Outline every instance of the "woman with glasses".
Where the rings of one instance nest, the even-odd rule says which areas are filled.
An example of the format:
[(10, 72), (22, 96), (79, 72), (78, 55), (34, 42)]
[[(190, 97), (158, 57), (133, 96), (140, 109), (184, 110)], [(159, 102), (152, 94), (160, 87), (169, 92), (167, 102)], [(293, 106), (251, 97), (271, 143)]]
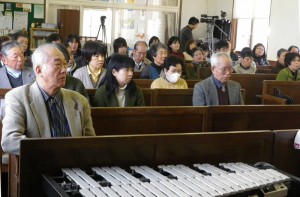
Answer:
[(287, 53), (285, 56), (285, 57), (284, 61), (287, 66), (288, 67), (281, 69), (276, 78), (276, 80), (281, 81), (300, 81), (300, 70), (299, 72), (300, 66), (300, 54), (298, 53)]
[(200, 48), (196, 47), (191, 50), (192, 59), (193, 58), (191, 63), (189, 63), (186, 65), (186, 69), (187, 79), (197, 79), (197, 72), (198, 68), (203, 67), (208, 67), (212, 66), (206, 61), (205, 60), (205, 56), (204, 51)]
[(161, 77), (154, 80), (152, 83), (150, 88), (153, 89), (157, 88), (168, 89), (187, 89), (188, 87), (186, 82), (184, 79), (180, 78), (182, 71), (183, 61), (181, 58), (174, 56), (169, 56), (165, 61), (164, 65), (163, 66), (163, 73)]
[(200, 106), (221, 105), (240, 105), (244, 104), (242, 97), (240, 84), (237, 82), (229, 80), (230, 76), (233, 71), (231, 59), (229, 55), (223, 52), (217, 52), (212, 55), (211, 62), (212, 76), (200, 82), (196, 83), (194, 87), (193, 98), (193, 106)]
[(252, 51), (253, 55), (253, 59), (257, 66), (270, 66), (270, 65), (267, 59), (265, 48), (263, 44), (261, 43), (259, 43), (255, 45)]

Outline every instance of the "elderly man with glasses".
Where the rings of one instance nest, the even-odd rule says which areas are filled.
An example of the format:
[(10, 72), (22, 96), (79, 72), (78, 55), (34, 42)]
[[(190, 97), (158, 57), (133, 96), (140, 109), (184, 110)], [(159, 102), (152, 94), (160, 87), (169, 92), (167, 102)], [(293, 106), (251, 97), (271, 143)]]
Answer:
[(193, 98), (193, 105), (196, 106), (224, 105), (240, 105), (244, 104), (242, 97), (241, 91), (241, 87), (239, 83), (229, 80), (230, 76), (233, 71), (231, 57), (230, 59), (229, 55), (223, 52), (218, 52), (213, 54), (211, 58), (211, 64), (212, 76), (200, 82), (196, 83), (194, 87)]

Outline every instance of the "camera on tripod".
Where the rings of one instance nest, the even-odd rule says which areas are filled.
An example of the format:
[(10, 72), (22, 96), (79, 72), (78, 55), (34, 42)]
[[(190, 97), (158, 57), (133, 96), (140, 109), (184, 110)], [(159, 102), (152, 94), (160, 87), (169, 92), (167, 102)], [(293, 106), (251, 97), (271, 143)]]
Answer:
[(104, 24), (105, 22), (106, 16), (101, 16), (100, 18), (101, 24)]
[(208, 16), (205, 14), (201, 14), (200, 22), (203, 23), (214, 23), (215, 21), (216, 20), (220, 17), (216, 16)]

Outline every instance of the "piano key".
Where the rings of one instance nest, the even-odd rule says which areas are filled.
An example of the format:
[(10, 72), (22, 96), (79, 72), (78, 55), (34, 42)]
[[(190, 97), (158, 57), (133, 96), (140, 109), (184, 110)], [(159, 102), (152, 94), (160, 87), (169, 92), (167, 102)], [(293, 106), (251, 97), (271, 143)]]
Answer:
[(280, 177), (281, 179), (282, 177), (282, 181), (285, 181), (290, 180), (290, 177), (287, 176), (279, 172), (272, 169), (269, 169), (265, 170)]
[(221, 169), (215, 166), (208, 164), (202, 164), (208, 168), (206, 169), (209, 169), (213, 171), (215, 172), (213, 173), (220, 174), (228, 174), (228, 172), (223, 170), (224, 169)]
[(143, 196), (140, 192), (130, 185), (121, 185), (121, 187), (125, 190), (131, 195), (135, 197), (143, 197)]
[(98, 183), (92, 178), (88, 175), (82, 170), (78, 168), (72, 168), (72, 170), (84, 180), (90, 185), (95, 188), (97, 187), (101, 187), (102, 186)]
[(137, 166), (131, 166), (130, 168), (136, 172), (142, 175), (146, 178), (150, 180), (151, 181), (157, 181), (161, 180), (159, 178), (155, 176), (143, 169)]
[(184, 169), (184, 170), (189, 172), (189, 173), (193, 174), (193, 177), (199, 176), (203, 176), (204, 175), (200, 173), (195, 170), (192, 169), (186, 166), (179, 164), (181, 165), (176, 165), (182, 169)]
[(222, 190), (222, 192), (219, 192), (205, 184), (198, 180), (194, 178), (188, 178), (186, 179), (179, 179), (179, 181), (185, 184), (190, 187), (195, 191), (200, 194), (200, 195), (205, 196), (208, 194), (212, 196), (217, 196), (215, 197), (221, 196), (227, 193), (224, 192), (224, 194)]
[(169, 173), (172, 174), (172, 175), (177, 177), (178, 178), (184, 178), (186, 177), (182, 174), (178, 172), (170, 167), (163, 165), (159, 165), (158, 168), (164, 170), (164, 171)]
[(199, 181), (203, 184), (206, 185), (215, 190), (219, 193), (223, 195), (228, 195), (232, 192), (230, 191), (229, 191), (212, 182), (209, 180), (208, 180), (203, 177), (195, 177), (195, 179)]
[(107, 197), (107, 195), (99, 188), (90, 188), (90, 191), (98, 197)]
[(236, 173), (228, 173), (227, 176), (231, 177), (229, 178), (234, 178), (240, 181), (246, 185), (250, 187), (248, 188), (257, 189), (259, 186), (250, 180), (249, 179), (245, 179), (245, 178), (241, 176)]
[(237, 186), (238, 185), (245, 190), (250, 190), (251, 187), (247, 184), (236, 178), (232, 176), (230, 176), (227, 174), (219, 174), (221, 175), (217, 175), (228, 181), (234, 182)]
[(140, 183), (141, 181), (124, 170), (119, 167), (110, 167), (120, 174), (125, 177), (133, 183)]
[(163, 185), (170, 190), (175, 193), (179, 196), (184, 197), (189, 197), (189, 195), (187, 193), (183, 191), (179, 188), (175, 186), (175, 185), (168, 181), (161, 181), (158, 183)]
[(162, 197), (167, 197), (167, 195), (157, 188), (153, 185), (147, 182), (142, 182), (141, 185), (148, 189), (150, 191), (157, 196)]
[(214, 174), (211, 176), (215, 178), (215, 179), (220, 181), (226, 185), (232, 188), (238, 192), (246, 191), (245, 190), (245, 189), (239, 185), (232, 181), (226, 178), (222, 177), (219, 175)]
[(159, 182), (154, 181), (149, 183), (151, 184), (149, 185), (152, 185), (156, 187), (158, 189), (164, 193), (168, 196), (172, 196), (176, 197), (174, 196), (180, 196), (176, 194), (172, 191), (166, 187), (164, 186)]
[(61, 170), (77, 184), (79, 185), (81, 189), (87, 189), (92, 187), (80, 177), (73, 171), (71, 169), (67, 168), (64, 168)]
[(130, 180), (127, 179), (118, 173), (114, 170), (108, 167), (102, 167), (102, 169), (118, 180), (122, 183), (125, 184), (129, 184), (131, 183)]
[(137, 190), (141, 193), (146, 197), (154, 197), (156, 196), (152, 193), (146, 188), (140, 184), (136, 183), (132, 184), (131, 186)]
[(102, 169), (98, 167), (92, 167), (92, 170), (104, 178), (113, 185), (119, 185), (121, 184), (120, 181), (119, 181), (113, 177), (108, 173)]
[(123, 188), (118, 185), (115, 185), (111, 186), (112, 191), (113, 190), (118, 194), (123, 197), (130, 197), (132, 196), (128, 193), (127, 192), (127, 191), (123, 189)]
[[(181, 179), (184, 181), (174, 180), (175, 179), (169, 181), (175, 185), (175, 186), (179, 188), (183, 191), (189, 195), (194, 197), (195, 196), (200, 196), (199, 194), (185, 184), (181, 184), (184, 182), (186, 182), (186, 180), (185, 179)], [(206, 195), (203, 196), (210, 196), (207, 192)]]
[(185, 176), (183, 177), (193, 177), (195, 176), (191, 173), (187, 171), (186, 171), (178, 166), (172, 165), (168, 165), (168, 167), (170, 167), (183, 175)]
[(101, 190), (110, 197), (119, 197), (119, 195), (109, 187), (102, 187)]
[(81, 189), (80, 188), (79, 193), (85, 197), (95, 197), (95, 195), (88, 189)]
[[(228, 186), (216, 179), (211, 176), (204, 176), (204, 179), (208, 180), (216, 185), (217, 185), (222, 188), (229, 192), (231, 193), (229, 194), (236, 194), (237, 192), (236, 190)], [(196, 178), (198, 178), (197, 176)]]
[(141, 168), (153, 175), (160, 179), (161, 180), (168, 180), (168, 177), (167, 177), (163, 175), (151, 168), (147, 166), (141, 166)]

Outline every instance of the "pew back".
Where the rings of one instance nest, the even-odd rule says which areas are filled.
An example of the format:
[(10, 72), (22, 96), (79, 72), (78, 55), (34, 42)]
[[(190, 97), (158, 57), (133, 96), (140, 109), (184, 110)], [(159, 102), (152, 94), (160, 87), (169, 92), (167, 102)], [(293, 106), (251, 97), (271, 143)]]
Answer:
[(289, 129), (293, 129), (300, 128), (300, 123), (299, 119), (300, 111), (300, 106), (282, 105), (283, 106), (269, 105), (265, 106), (261, 105), (255, 106), (213, 106), (209, 107), (207, 115), (208, 115), (207, 123), (208, 127), (208, 131), (228, 131), (251, 130), (263, 130), (265, 129), (270, 130)]
[(261, 74), (234, 74), (233, 72), (230, 79), (232, 80), (240, 83), (241, 87), (242, 88), (246, 90), (245, 104), (248, 105), (262, 104), (261, 103), (261, 99), (256, 95), (262, 95), (262, 91), (263, 81), (266, 80), (274, 80), (276, 79), (276, 75), (274, 74), (265, 74), (259, 73)]
[(263, 95), (273, 95), (274, 90), (275, 88), (279, 88), (282, 94), (287, 95), (293, 99), (294, 100), (294, 104), (300, 104), (300, 93), (299, 95), (300, 89), (300, 84), (299, 82), (291, 81), (282, 81), (270, 80), (266, 80), (264, 81), (263, 82)]
[(115, 107), (117, 108), (92, 108), (91, 111), (94, 127), (97, 135), (109, 135), (132, 134), (139, 134), (162, 133), (182, 133), (186, 132), (191, 133), (202, 132), (206, 130), (206, 127), (204, 118), (206, 117), (207, 109), (206, 107), (131, 107), (121, 108)]

